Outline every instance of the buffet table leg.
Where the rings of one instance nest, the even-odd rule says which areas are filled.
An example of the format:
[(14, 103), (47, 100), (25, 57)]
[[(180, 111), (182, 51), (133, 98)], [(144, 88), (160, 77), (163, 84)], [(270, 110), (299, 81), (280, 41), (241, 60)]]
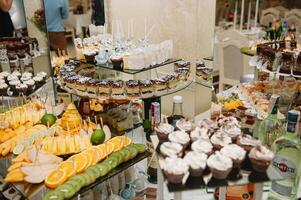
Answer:
[(219, 200), (226, 200), (226, 187), (220, 187), (219, 190)]
[(164, 189), (164, 181), (163, 177), (162, 172), (159, 166), (158, 165), (157, 174), (157, 180), (158, 184), (157, 189), (157, 199), (164, 199), (164, 191), (163, 193)]
[(253, 199), (256, 200), (262, 200), (263, 196), (263, 191), (264, 183), (256, 183), (254, 186), (254, 192)]

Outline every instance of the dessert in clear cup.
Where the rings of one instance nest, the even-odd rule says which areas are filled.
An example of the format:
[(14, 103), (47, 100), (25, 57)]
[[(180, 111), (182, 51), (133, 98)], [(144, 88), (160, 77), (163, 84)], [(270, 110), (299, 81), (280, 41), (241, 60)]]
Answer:
[(226, 134), (220, 131), (216, 131), (218, 132), (214, 133), (210, 139), (210, 140), (213, 145), (215, 149), (219, 150), (225, 146), (231, 143), (232, 143), (232, 139)]
[(248, 152), (253, 148), (260, 144), (260, 141), (259, 140), (255, 138), (250, 135), (246, 134), (242, 135), (237, 138), (236, 144), (240, 146), (245, 150)]
[(188, 133), (189, 133), (194, 129), (194, 125), (193, 123), (189, 121), (184, 118), (180, 119), (176, 122), (176, 128), (179, 130), (184, 131)]
[(274, 157), (274, 153), (266, 147), (261, 145), (257, 145), (256, 147), (252, 148), (249, 154), (249, 157), (251, 161), (253, 169), (258, 172), (264, 173), (267, 169), (272, 161), (272, 160)]
[(197, 127), (192, 131), (190, 132), (190, 136), (193, 142), (194, 141), (195, 141), (199, 139), (206, 140), (210, 141), (209, 140), (209, 136), (208, 133), (209, 129), (204, 127), (200, 128), (201, 127)]
[(155, 127), (155, 131), (158, 137), (159, 141), (163, 142), (164, 141), (168, 141), (168, 135), (174, 131), (174, 127), (171, 125), (167, 123), (163, 123), (159, 124), (159, 125)]
[(159, 150), (162, 156), (165, 157), (181, 157), (183, 154), (183, 146), (181, 144), (172, 142), (165, 142), (160, 145)]
[(163, 160), (159, 160), (159, 162), (161, 169), (162, 169), (165, 176), (169, 183), (176, 184), (184, 184), (186, 181), (189, 175), (189, 166), (185, 160), (181, 158), (173, 157), (168, 157)]
[(244, 160), (246, 156), (246, 151), (241, 147), (235, 144), (230, 144), (225, 146), (220, 150), (221, 154), (227, 156), (232, 159), (233, 163), (233, 164), (237, 165), (241, 164)]
[(218, 151), (215, 152), (215, 153), (210, 156), (207, 160), (207, 164), (214, 178), (219, 180), (224, 179), (226, 179), (230, 172), (231, 172), (233, 165), (232, 159), (228, 157), (223, 155)]
[(205, 170), (207, 163), (206, 165), (208, 155), (204, 153), (199, 153), (194, 151), (190, 151), (185, 155), (184, 159), (187, 163), (189, 166), (189, 171), (191, 176), (197, 177), (202, 175), (204, 170)]
[(211, 155), (213, 152), (213, 146), (209, 140), (197, 139), (199, 140), (194, 141), (191, 146), (192, 151), (194, 151), (198, 153), (204, 153), (208, 155)]
[(168, 136), (168, 140), (172, 142), (178, 143), (182, 145), (185, 150), (188, 146), (190, 142), (190, 138), (188, 134), (186, 132), (182, 131), (175, 131), (171, 133)]

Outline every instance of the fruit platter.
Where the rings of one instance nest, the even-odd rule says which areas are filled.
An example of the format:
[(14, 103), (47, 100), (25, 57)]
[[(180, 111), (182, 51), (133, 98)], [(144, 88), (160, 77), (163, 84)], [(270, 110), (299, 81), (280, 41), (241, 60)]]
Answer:
[(84, 120), (78, 111), (74, 103), (70, 103), (63, 113), (62, 106), (49, 108), (49, 105), (43, 103), (39, 100), (33, 100), (25, 104), (9, 110), (0, 114), (0, 148), (1, 162), (5, 162), (7, 166), (5, 169), (1, 169), (1, 174), (5, 174), (4, 181), (16, 185), (23, 185), (24, 191), (20, 192), (27, 198), (32, 195), (37, 193), (42, 190), (47, 192), (43, 195), (43, 199), (69, 199), (76, 194), (80, 194), (82, 189), (90, 188), (117, 174), (150, 155), (144, 144), (134, 144), (130, 138), (125, 136), (117, 136), (113, 137), (110, 130), (107, 125), (103, 124), (103, 120), (94, 119), (94, 123), (90, 118)]

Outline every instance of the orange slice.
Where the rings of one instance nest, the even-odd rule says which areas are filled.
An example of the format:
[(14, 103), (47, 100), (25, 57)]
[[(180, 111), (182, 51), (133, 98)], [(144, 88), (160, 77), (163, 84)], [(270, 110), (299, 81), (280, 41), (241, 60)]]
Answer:
[(89, 159), (87, 155), (85, 154), (77, 154), (73, 156), (68, 159), (68, 161), (74, 162), (75, 163), (76, 173), (80, 173), (84, 171), (88, 166), (88, 159)]
[(85, 169), (86, 169), (90, 166), (92, 165), (94, 158), (91, 154), (86, 152), (81, 152), (83, 153), (79, 153), (83, 155), (87, 158), (87, 164)]
[(66, 172), (66, 174), (67, 178), (68, 178), (74, 175), (75, 173), (76, 175), (76, 167), (75, 163), (69, 160), (68, 160), (66, 161), (65, 161), (59, 164), (58, 169), (59, 169)]
[(68, 177), (65, 171), (59, 169), (55, 169), (53, 170), (49, 173), (45, 179), (45, 185), (49, 188), (54, 189), (66, 181)]
[(115, 147), (114, 143), (109, 140), (110, 141), (108, 141), (104, 144), (106, 148), (106, 153), (109, 155), (114, 152)]
[(97, 151), (98, 155), (96, 162), (96, 163), (93, 164), (95, 164), (101, 161), (105, 156), (103, 150), (102, 149), (97, 147), (98, 146), (93, 146), (88, 149), (92, 149), (96, 151)]
[(124, 136), (122, 136), (122, 146), (125, 147), (132, 143), (132, 142), (131, 138)]
[(94, 148), (90, 148), (86, 150), (82, 153), (89, 154), (90, 154), (92, 158), (92, 160), (91, 165), (96, 164), (98, 161), (100, 156), (101, 156), (99, 151), (97, 150), (99, 149)]

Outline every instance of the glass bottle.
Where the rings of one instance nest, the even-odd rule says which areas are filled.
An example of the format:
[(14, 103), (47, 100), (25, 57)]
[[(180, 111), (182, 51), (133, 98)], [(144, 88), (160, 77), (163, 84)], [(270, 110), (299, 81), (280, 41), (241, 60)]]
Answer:
[(79, 112), (81, 115), (83, 119), (88, 119), (86, 118), (90, 117), (91, 111), (90, 106), (90, 102), (89, 97), (85, 96), (84, 96), (80, 99), (79, 108)]
[(272, 95), (271, 99), (269, 100), (271, 101), (269, 109), (269, 113), (268, 117), (263, 120), (259, 126), (258, 135), (259, 139), (263, 145), (270, 147), (277, 138), (282, 134), (283, 130), (281, 121), (277, 117), (280, 100), (280, 96), (278, 95)]
[(168, 123), (174, 126), (175, 126), (176, 123), (179, 119), (184, 118), (183, 113), (183, 100), (182, 96), (174, 96), (173, 99), (173, 110), (172, 115), (167, 118), (168, 119)]
[(300, 175), (301, 153), (301, 141), (298, 135), (299, 129), (299, 125), (300, 112), (295, 110), (288, 111), (288, 121), (286, 127), (286, 132), (273, 143), (272, 148), (275, 154), (272, 164), (267, 173), (268, 173), (269, 177), (273, 177), (276, 179), (283, 179), (279, 181), (272, 181), (271, 189), (268, 198), (270, 200), (293, 200), (297, 199), (297, 195)]
[(156, 184), (157, 182), (157, 171), (158, 165), (157, 160), (155, 155), (156, 153), (153, 145), (151, 140), (151, 136), (153, 135), (153, 129), (152, 123), (154, 120), (153, 121), (152, 105), (154, 102), (161, 103), (161, 101), (160, 97), (155, 97), (157, 98), (151, 98), (145, 99), (143, 100), (144, 104), (144, 124), (143, 122), (144, 131), (146, 135), (146, 145), (148, 149), (152, 154), (152, 155), (148, 157), (147, 162), (147, 169), (148, 181), (151, 183)]

